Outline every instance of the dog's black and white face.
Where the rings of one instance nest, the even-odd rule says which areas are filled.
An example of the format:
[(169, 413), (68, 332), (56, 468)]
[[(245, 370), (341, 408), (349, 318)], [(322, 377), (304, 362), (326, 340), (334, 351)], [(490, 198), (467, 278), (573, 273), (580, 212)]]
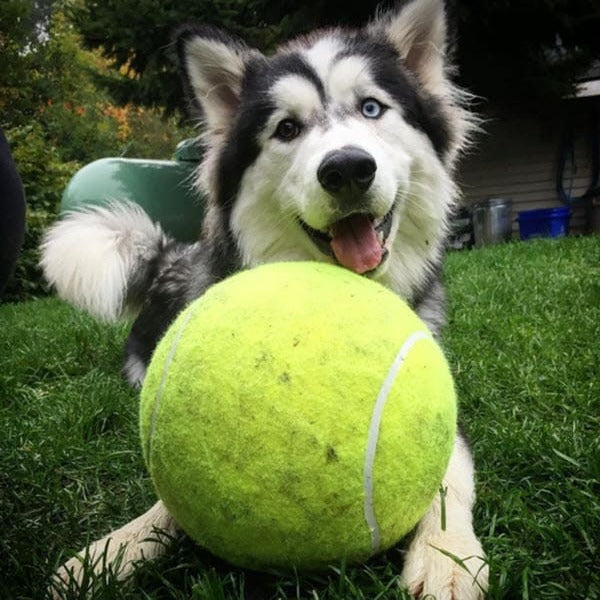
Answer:
[(207, 153), (198, 180), (209, 200), (208, 227), (220, 228), (234, 239), (244, 267), (280, 260), (318, 260), (336, 262), (356, 272), (369, 274), (409, 299), (416, 295), (439, 260), (446, 232), (446, 222), (457, 195), (450, 170), (469, 128), (469, 120), (457, 101), (459, 94), (447, 79), (445, 60), (445, 17), (442, 3), (437, 0), (417, 0), (381, 17), (362, 30), (329, 29), (293, 41), (268, 58), (215, 29), (191, 26), (181, 29), (177, 48), (191, 90), (205, 117)]

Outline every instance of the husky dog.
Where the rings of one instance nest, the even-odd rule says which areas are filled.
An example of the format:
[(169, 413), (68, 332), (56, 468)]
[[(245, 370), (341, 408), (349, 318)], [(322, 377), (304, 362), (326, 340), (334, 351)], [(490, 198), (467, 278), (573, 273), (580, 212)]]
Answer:
[[(61, 297), (101, 317), (113, 319), (129, 313), (138, 314), (127, 342), (125, 373), (131, 384), (140, 385), (156, 342), (179, 311), (213, 284), (235, 271), (274, 261), (311, 260), (335, 263), (380, 282), (407, 300), (437, 336), (443, 324), (443, 292), (439, 277), (449, 218), (458, 196), (452, 173), (456, 158), (464, 148), (475, 121), (465, 107), (466, 94), (452, 84), (446, 52), (446, 18), (442, 0), (413, 0), (377, 17), (361, 30), (327, 29), (290, 41), (269, 58), (216, 28), (188, 25), (178, 31), (176, 46), (186, 86), (203, 117), (205, 154), (195, 182), (208, 200), (200, 241), (186, 245), (172, 240), (137, 206), (127, 202), (70, 213), (49, 230), (43, 243), (43, 269)], [(468, 445), (459, 433), (445, 478), (446, 525), (442, 528), (440, 499), (436, 498), (410, 538), (403, 568), (404, 582), (413, 594), (444, 599), (467, 600), (481, 597), (487, 586), (487, 569), (482, 548), (473, 530), (474, 470)], [(92, 560), (104, 552), (109, 565), (119, 556), (118, 568), (123, 578), (133, 570), (133, 561), (155, 557), (166, 550), (155, 532), (174, 533), (176, 526), (160, 501), (145, 514), (81, 552)], [(62, 579), (81, 577), (81, 557), (72, 558), (60, 571)]]

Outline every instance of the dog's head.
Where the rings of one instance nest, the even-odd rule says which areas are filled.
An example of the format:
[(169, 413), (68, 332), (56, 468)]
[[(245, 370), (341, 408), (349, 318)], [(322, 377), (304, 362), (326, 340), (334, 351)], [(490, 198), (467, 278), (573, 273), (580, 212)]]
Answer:
[(351, 270), (381, 279), (408, 298), (422, 285), (429, 268), (439, 260), (447, 219), (457, 193), (450, 173), (457, 153), (464, 145), (470, 121), (460, 104), (460, 92), (449, 82), (445, 55), (446, 23), (442, 0), (414, 0), (395, 11), (384, 14), (361, 30), (329, 29), (293, 40), (269, 58), (215, 28), (187, 26), (178, 31), (177, 48), (187, 85), (203, 115), (207, 150), (198, 181), (209, 198), (209, 226), (225, 228), (236, 241), (244, 266), (277, 260), (322, 260), (340, 263)]

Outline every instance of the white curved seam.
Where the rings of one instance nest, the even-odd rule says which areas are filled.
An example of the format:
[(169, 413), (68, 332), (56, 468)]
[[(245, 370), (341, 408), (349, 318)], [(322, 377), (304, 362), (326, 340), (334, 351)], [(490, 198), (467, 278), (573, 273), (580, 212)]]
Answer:
[(374, 501), (373, 473), (378, 441), (382, 415), (390, 393), (396, 378), (409, 352), (416, 343), (423, 339), (433, 339), (428, 331), (417, 331), (410, 335), (400, 348), (390, 367), (380, 390), (373, 408), (367, 439), (364, 469), (364, 515), (371, 537), (371, 548), (372, 554), (378, 553), (381, 546), (381, 536), (379, 526), (375, 512)]
[(182, 336), (190, 320), (195, 313), (200, 303), (198, 303), (194, 308), (187, 313), (174, 339), (164, 364), (160, 382), (156, 394), (152, 413), (147, 442), (146, 454), (149, 466), (151, 461), (150, 456), (151, 445), (154, 433), (159, 406), (162, 399), (162, 395), (169, 368), (174, 357), (175, 352)]

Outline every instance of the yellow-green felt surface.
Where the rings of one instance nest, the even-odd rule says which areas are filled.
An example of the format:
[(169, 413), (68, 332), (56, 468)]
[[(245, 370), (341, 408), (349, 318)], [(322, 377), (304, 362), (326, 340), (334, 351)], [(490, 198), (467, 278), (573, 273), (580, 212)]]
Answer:
[[(358, 562), (372, 555), (372, 533), (365, 517), (365, 474), (366, 446), (375, 403), (395, 357), (410, 335), (427, 328), (405, 303), (384, 287), (341, 268), (319, 263), (280, 263), (242, 272), (216, 285), (182, 312), (156, 349), (142, 392), (140, 415), (142, 449), (157, 492), (181, 527), (202, 546), (232, 563), (252, 568), (278, 567), (319, 568), (341, 558)], [(384, 403), (373, 468), (373, 504), (380, 535), (379, 551), (390, 547), (414, 527), (438, 491), (451, 452), (456, 426), (456, 403), (452, 377), (442, 352), (431, 338), (416, 340), (400, 367)]]

